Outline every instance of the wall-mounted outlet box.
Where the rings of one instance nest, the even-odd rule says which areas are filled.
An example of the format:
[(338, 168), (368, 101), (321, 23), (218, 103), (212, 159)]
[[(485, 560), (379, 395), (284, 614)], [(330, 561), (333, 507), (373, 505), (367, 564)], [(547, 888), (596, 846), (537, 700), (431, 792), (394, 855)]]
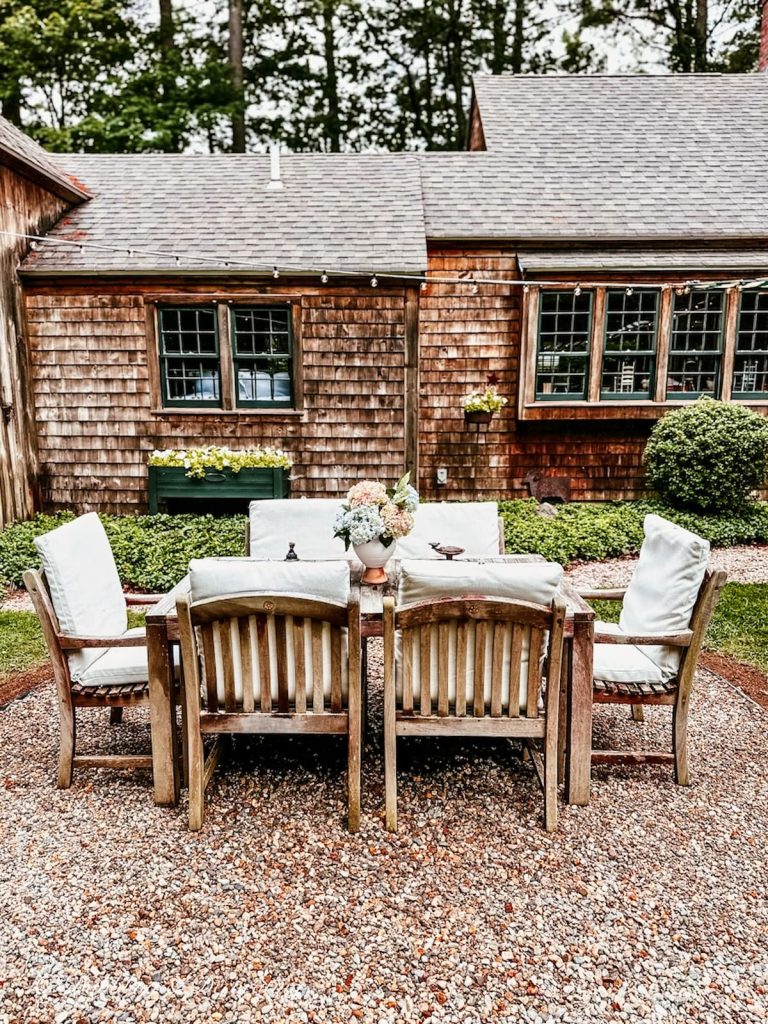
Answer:
[(448, 472), (447, 468), (443, 467), (439, 467), (436, 471), (436, 481), (438, 486), (446, 486), (448, 479)]

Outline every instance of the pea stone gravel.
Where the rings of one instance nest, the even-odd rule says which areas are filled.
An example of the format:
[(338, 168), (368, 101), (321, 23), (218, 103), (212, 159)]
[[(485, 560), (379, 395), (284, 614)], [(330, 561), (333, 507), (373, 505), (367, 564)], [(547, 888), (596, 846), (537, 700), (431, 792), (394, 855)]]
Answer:
[[(382, 827), (380, 650), (371, 646), (371, 717), (364, 769), (364, 814), (361, 832), (350, 836), (344, 825), (344, 757), (340, 742), (330, 739), (252, 739), (234, 744), (213, 780), (203, 832), (188, 833), (184, 800), (177, 810), (153, 806), (149, 775), (82, 770), (69, 792), (54, 789), (57, 727), (54, 692), (49, 685), (0, 711), (0, 1022), (24, 1024), (318, 1022), (604, 1022), (742, 1024), (768, 1020), (768, 715), (714, 675), (699, 673), (690, 730), (693, 786), (678, 788), (665, 768), (597, 769), (589, 808), (561, 807), (560, 831), (549, 836), (541, 828), (542, 802), (530, 769), (507, 743), (402, 742), (399, 767), (400, 833), (391, 837)], [(668, 741), (669, 714), (656, 708), (638, 725), (622, 710), (597, 711), (596, 743), (647, 746)], [(147, 717), (134, 711), (116, 728), (103, 712), (83, 715), (79, 738), (83, 749), (146, 749), (149, 739)]]

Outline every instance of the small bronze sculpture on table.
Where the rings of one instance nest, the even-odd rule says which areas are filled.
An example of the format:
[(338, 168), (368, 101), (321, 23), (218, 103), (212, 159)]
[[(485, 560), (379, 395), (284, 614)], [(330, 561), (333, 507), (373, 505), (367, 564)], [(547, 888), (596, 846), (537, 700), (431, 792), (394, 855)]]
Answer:
[(443, 555), (448, 560), (453, 560), (454, 557), (462, 554), (466, 550), (460, 547), (443, 545), (439, 542), (430, 542), (430, 546), (439, 554)]

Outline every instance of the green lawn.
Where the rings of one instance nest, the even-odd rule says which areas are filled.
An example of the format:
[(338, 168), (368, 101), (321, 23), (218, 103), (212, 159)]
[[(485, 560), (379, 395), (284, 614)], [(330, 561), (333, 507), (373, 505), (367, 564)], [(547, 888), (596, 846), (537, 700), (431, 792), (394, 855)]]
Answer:
[[(705, 644), (707, 649), (732, 656), (745, 663), (757, 667), (768, 674), (768, 584), (752, 584), (728, 583), (724, 589), (710, 625)], [(618, 621), (620, 606), (618, 602), (592, 602), (600, 619), (606, 621)]]
[[(17, 673), (44, 663), (48, 658), (37, 616), (32, 612), (22, 611), (0, 611), (0, 678), (10, 674)], [(144, 613), (131, 611), (129, 615), (129, 626), (134, 627), (144, 625)]]

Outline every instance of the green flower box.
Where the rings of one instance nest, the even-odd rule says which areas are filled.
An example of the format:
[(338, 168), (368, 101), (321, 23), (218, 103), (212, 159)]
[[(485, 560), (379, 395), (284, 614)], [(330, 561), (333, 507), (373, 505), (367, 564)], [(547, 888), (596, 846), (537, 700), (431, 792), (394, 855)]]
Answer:
[(214, 468), (206, 469), (204, 478), (188, 477), (185, 467), (149, 465), (148, 470), (149, 496), (149, 513), (158, 513), (160, 504), (173, 500), (211, 502), (220, 500), (248, 502), (254, 500), (287, 498), (290, 494), (290, 470), (286, 468), (265, 468), (243, 467), (235, 474), (229, 466), (220, 470)]

